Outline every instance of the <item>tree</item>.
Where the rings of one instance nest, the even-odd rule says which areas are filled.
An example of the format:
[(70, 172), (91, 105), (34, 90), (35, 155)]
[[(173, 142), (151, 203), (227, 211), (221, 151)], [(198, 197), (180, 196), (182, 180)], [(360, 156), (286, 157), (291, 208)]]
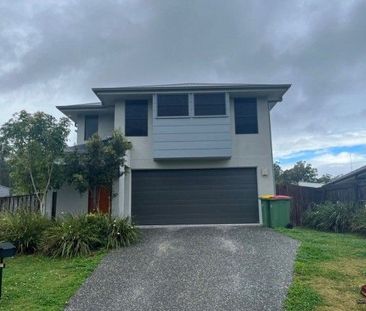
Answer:
[(124, 173), (121, 169), (124, 165), (126, 151), (131, 148), (131, 145), (119, 131), (114, 131), (111, 138), (103, 140), (97, 135), (93, 135), (90, 140), (86, 143), (86, 150), (77, 150), (65, 156), (65, 167), (66, 181), (81, 193), (90, 191), (93, 199), (91, 208), (94, 210), (99, 210), (99, 191), (101, 187), (106, 187), (111, 193), (113, 181), (119, 178)]
[(282, 179), (283, 171), (278, 162), (276, 162), (273, 164), (274, 176), (276, 183), (282, 183)]
[(312, 165), (307, 163), (304, 161), (297, 161), (293, 168), (284, 171), (283, 174), (283, 180), (288, 183), (297, 183), (301, 181), (308, 182), (316, 182), (317, 173), (317, 169), (312, 167)]
[(323, 175), (319, 178), (317, 169), (312, 167), (313, 166), (305, 161), (299, 161), (291, 168), (286, 170), (282, 170), (278, 163), (274, 163), (274, 171), (276, 183), (281, 184), (286, 184), (297, 183), (301, 181), (306, 182), (314, 182), (325, 183), (330, 181), (332, 175), (328, 174)]
[(41, 112), (37, 112), (33, 114), (28, 113), (23, 110), (18, 113), (14, 114), (12, 118), (0, 128), (0, 140), (1, 152), (9, 164), (11, 182), (14, 192), (19, 194), (28, 193), (34, 193), (39, 201), (41, 209), (44, 213), (45, 201), (46, 195), (50, 188), (57, 188), (60, 184), (61, 159), (62, 159), (66, 145), (66, 140), (69, 133), (69, 121), (66, 117), (59, 120), (48, 114)]
[(317, 182), (322, 183), (327, 183), (331, 181), (333, 179), (331, 178), (335, 178), (330, 174), (324, 174), (319, 178), (317, 178)]
[(10, 184), (9, 167), (3, 156), (0, 153), (0, 185), (7, 186), (8, 188)]

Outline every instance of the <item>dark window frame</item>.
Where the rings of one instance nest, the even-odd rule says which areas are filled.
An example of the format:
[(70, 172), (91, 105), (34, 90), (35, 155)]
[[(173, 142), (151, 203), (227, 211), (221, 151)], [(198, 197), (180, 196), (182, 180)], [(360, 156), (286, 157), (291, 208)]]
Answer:
[(257, 98), (243, 98), (239, 97), (234, 99), (234, 107), (235, 129), (235, 134), (259, 134), (258, 125), (258, 113)]
[[(204, 117), (227, 116), (226, 97), (226, 93), (193, 93), (194, 101), (193, 100), (194, 107), (194, 116)], [(200, 99), (204, 99), (206, 96), (209, 100), (211, 96), (211, 102), (199, 103)], [(216, 100), (219, 98), (219, 101)]]
[[(92, 115), (85, 115), (84, 124), (84, 139), (85, 141), (91, 138), (93, 135), (98, 133), (99, 127), (99, 116), (96, 114)], [(95, 131), (90, 131), (87, 127), (89, 126), (87, 125), (88, 121), (86, 120), (96, 120), (96, 127)]]
[[(157, 94), (156, 117), (159, 118), (169, 118), (174, 117), (172, 118), (188, 117), (190, 116), (189, 101), (189, 93), (180, 93), (178, 94)], [(178, 109), (179, 112), (175, 113), (171, 113), (174, 108)], [(174, 98), (175, 96), (178, 103), (174, 103)], [(185, 101), (179, 103), (180, 100)], [(173, 100), (170, 102), (168, 101)]]
[[(148, 100), (127, 100), (125, 103), (125, 135), (128, 137), (144, 137), (148, 136)], [(133, 107), (140, 107), (139, 115), (133, 117), (133, 113), (137, 113), (129, 110), (134, 108)], [(144, 125), (141, 127), (135, 125), (141, 122)]]

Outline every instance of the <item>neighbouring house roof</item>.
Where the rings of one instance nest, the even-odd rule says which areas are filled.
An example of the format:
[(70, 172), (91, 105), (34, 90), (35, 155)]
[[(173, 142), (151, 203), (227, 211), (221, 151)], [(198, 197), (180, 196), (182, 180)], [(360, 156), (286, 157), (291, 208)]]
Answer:
[(323, 183), (307, 182), (304, 182), (300, 181), (299, 183), (298, 181), (298, 185), (304, 187), (316, 188), (320, 188), (325, 184)]
[(271, 110), (277, 102), (282, 101), (282, 97), (292, 85), (290, 84), (253, 84), (231, 83), (182, 83), (180, 84), (146, 85), (138, 86), (111, 87), (97, 88), (92, 88), (95, 95), (99, 98), (100, 102), (82, 104), (65, 106), (56, 106), (59, 110), (76, 122), (77, 120), (77, 113), (81, 112), (86, 113), (91, 113), (104, 110), (107, 113), (113, 113), (111, 109), (115, 102), (126, 99), (134, 99), (149, 98), (152, 94), (159, 93), (195, 92), (205, 92), (209, 91), (216, 92), (228, 92), (232, 95), (254, 97), (262, 96), (267, 98), (270, 103)]
[(5, 186), (0, 185), (0, 197), (6, 197), (10, 195), (10, 188)]
[(72, 152), (77, 151), (79, 153), (85, 153), (86, 151), (86, 144), (79, 144), (77, 145), (71, 146), (67, 146), (65, 150), (65, 152)]
[(332, 180), (328, 183), (326, 185), (334, 184), (337, 183), (341, 182), (345, 182), (349, 180), (361, 178), (364, 179), (366, 179), (366, 165), (365, 165), (344, 175), (343, 175)]
[[(84, 144), (80, 144), (72, 146), (68, 146), (66, 147), (65, 152), (72, 152), (77, 151), (79, 153), (83, 153), (87, 152), (87, 150), (86, 143), (82, 143)], [(111, 136), (105, 138), (101, 140), (105, 142), (111, 139)]]

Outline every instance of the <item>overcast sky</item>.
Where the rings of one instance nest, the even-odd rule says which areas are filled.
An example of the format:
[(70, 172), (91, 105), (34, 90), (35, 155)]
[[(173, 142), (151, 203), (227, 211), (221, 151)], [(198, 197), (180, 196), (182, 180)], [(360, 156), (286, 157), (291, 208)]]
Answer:
[(194, 82), (291, 83), (292, 87), (281, 102), (272, 111), (273, 146), (275, 158), (285, 167), (291, 166), (295, 161), (306, 160), (319, 168), (320, 173), (341, 174), (366, 164), (366, 0), (266, 1), (223, 0), (110, 1), (106, 0), (64, 1), (0, 0), (0, 124), (9, 119), (14, 112), (24, 109), (31, 111), (42, 110), (60, 117), (54, 106), (97, 101), (91, 87), (122, 86), (144, 84)]

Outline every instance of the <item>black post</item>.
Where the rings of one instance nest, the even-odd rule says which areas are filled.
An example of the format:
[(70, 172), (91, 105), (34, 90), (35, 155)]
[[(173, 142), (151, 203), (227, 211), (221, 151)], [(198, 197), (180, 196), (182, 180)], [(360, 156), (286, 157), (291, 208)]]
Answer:
[(52, 202), (51, 217), (53, 219), (55, 219), (56, 215), (56, 211), (57, 199), (57, 192), (55, 191), (53, 192), (52, 193)]
[(0, 300), (2, 296), (2, 284), (3, 268), (3, 259), (4, 258), (0, 257)]

